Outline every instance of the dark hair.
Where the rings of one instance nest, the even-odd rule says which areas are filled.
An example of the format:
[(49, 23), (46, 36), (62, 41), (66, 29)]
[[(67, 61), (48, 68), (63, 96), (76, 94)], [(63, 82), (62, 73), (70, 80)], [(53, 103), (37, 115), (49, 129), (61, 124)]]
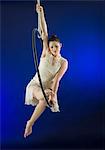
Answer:
[(60, 39), (54, 34), (53, 35), (52, 34), (48, 40), (48, 45), (50, 41), (55, 41), (60, 43)]

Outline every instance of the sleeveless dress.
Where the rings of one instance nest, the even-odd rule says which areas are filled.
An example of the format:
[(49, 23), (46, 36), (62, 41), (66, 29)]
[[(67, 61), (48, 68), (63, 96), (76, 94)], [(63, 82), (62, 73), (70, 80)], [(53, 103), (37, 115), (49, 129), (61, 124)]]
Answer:
[[(44, 90), (46, 89), (50, 89), (53, 82), (53, 80), (55, 76), (59, 70), (61, 66), (62, 60), (64, 59), (60, 54), (57, 60), (54, 64), (53, 66), (52, 64), (53, 56), (54, 55), (50, 54), (47, 50), (46, 55), (45, 57), (41, 57), (40, 59), (39, 68), (38, 66), (40, 74), (42, 83)], [(30, 105), (34, 106), (38, 104), (39, 100), (37, 98), (33, 98), (32, 92), (32, 88), (29, 87), (34, 86), (35, 88), (39, 88), (40, 86), (40, 85), (37, 73), (36, 73), (34, 77), (31, 80), (26, 87), (25, 99), (25, 103), (26, 105)], [(50, 107), (51, 111), (54, 112), (60, 112), (60, 111), (57, 98), (57, 93), (55, 97), (55, 102), (53, 107)], [(48, 104), (47, 107), (49, 107)], [(43, 97), (44, 99), (44, 96)]]

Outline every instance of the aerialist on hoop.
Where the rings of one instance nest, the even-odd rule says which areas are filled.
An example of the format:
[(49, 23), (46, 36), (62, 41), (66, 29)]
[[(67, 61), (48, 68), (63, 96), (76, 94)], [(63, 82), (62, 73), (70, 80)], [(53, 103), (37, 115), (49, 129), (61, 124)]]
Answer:
[[(49, 39), (48, 36), (47, 25), (45, 20), (44, 11), (43, 7), (38, 4), (36, 4), (36, 12), (41, 15), (38, 16), (40, 16), (39, 21), (41, 37), (43, 44), (42, 53), (40, 58), (39, 69), (43, 86), (45, 92), (47, 97), (50, 104), (52, 104), (51, 111), (54, 112), (60, 112), (57, 97), (57, 93), (59, 85), (61, 79), (65, 73), (68, 67), (68, 60), (61, 56), (60, 52), (62, 45), (59, 38), (56, 35), (52, 35)], [(25, 104), (28, 105), (36, 106), (34, 111), (31, 117), (27, 122), (25, 130), (24, 135), (25, 138), (32, 133), (32, 127), (36, 121), (44, 111), (46, 108), (46, 106), (49, 107), (45, 100), (40, 86), (38, 77), (37, 72), (35, 75), (28, 84), (26, 88), (25, 100)]]

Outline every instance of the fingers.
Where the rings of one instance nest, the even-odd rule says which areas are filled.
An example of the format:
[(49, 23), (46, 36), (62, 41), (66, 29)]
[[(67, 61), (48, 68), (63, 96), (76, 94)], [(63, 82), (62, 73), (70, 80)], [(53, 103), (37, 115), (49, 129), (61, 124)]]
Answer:
[(46, 96), (47, 96), (49, 101), (55, 99), (55, 94), (52, 90), (48, 89), (46, 89), (45, 92)]
[(55, 96), (55, 93), (53, 91), (51, 92), (52, 96)]
[(49, 101), (49, 104), (52, 105), (53, 105), (53, 101)]
[(53, 100), (50, 100), (49, 103), (51, 105), (54, 107), (54, 105), (57, 103)]
[(55, 95), (54, 91), (51, 90), (51, 89), (47, 89), (45, 90), (46, 94), (49, 93), (50, 94), (54, 94)]
[(45, 89), (45, 93), (48, 95), (52, 93), (50, 89)]
[(38, 12), (42, 12), (43, 11), (43, 7), (38, 4), (36, 4), (36, 11)]
[(50, 89), (45, 89), (45, 93), (48, 99), (49, 104), (53, 106), (55, 105), (55, 96), (56, 96), (54, 92)]
[(36, 10), (38, 14), (39, 9), (39, 5), (37, 3), (36, 6)]

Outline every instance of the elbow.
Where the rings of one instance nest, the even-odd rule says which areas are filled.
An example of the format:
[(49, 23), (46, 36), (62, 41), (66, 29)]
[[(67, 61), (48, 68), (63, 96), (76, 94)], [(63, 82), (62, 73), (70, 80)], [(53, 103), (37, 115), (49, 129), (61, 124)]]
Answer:
[(43, 24), (41, 31), (41, 32), (44, 36), (48, 36), (47, 28), (46, 27), (45, 28)]
[(48, 38), (48, 34), (46, 32), (42, 32), (41, 34), (42, 40), (44, 40)]
[(48, 35), (47, 31), (42, 30), (42, 34), (44, 37), (48, 37)]

